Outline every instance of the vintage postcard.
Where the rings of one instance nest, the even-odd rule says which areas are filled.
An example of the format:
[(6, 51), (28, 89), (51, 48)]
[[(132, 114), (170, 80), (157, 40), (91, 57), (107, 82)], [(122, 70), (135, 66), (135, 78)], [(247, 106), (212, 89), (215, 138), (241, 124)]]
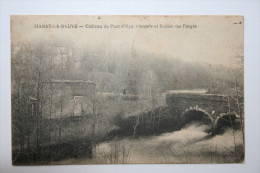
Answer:
[(244, 113), (244, 20), (243, 16), (84, 16), (12, 15), (11, 20), (11, 88), (12, 128), (12, 165), (53, 165), (76, 164), (180, 164), (243, 163), (245, 154)]

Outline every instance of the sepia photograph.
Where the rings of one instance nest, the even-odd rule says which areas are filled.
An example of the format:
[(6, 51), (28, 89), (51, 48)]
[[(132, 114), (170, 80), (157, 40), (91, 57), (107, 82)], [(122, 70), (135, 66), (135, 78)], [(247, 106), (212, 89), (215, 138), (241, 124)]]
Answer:
[(223, 164), (236, 163), (243, 164), (245, 159), (245, 131), (244, 120), (245, 116), (244, 105), (244, 17), (232, 15), (189, 16), (155, 15), (11, 15), (10, 19), (11, 49), (11, 136), (12, 164), (16, 166), (23, 165), (75, 165), (98, 164)]

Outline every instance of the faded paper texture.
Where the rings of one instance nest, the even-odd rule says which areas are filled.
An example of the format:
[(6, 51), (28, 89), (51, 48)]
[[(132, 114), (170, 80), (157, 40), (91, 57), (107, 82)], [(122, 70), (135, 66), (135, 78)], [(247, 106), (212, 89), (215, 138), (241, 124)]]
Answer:
[(11, 18), (11, 81), (12, 131), (12, 165), (110, 164), (158, 164), (243, 163), (244, 159), (244, 60), (244, 16), (57, 16), (15, 15)]

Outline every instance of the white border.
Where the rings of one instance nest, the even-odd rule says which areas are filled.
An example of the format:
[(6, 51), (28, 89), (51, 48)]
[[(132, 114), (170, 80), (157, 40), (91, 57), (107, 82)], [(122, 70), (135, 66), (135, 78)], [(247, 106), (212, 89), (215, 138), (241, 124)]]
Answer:
[[(61, 172), (65, 173), (70, 172), (128, 172), (183, 172), (195, 172), (228, 173), (232, 172), (239, 173), (246, 172), (255, 173), (260, 172), (260, 109), (260, 75), (260, 60), (260, 38), (259, 34), (260, 28), (260, 2), (257, 0), (237, 0), (221, 1), (213, 0), (207, 1), (203, 0), (187, 1), (163, 1), (159, 2), (146, 0), (140, 1), (79, 1), (64, 1), (60, 0), (52, 1), (0, 1), (0, 37), (1, 41), (0, 54), (0, 173), (15, 172), (24, 173), (35, 172), (39, 173), (52, 172)], [(81, 165), (77, 166), (73, 165), (65, 166), (47, 166), (13, 167), (11, 164), (11, 134), (10, 91), (10, 18), (9, 16), (15, 14), (26, 14), (59, 15), (63, 14), (70, 15), (128, 15), (244, 15), (245, 19), (245, 92), (245, 109), (246, 155), (245, 164), (196, 165)]]

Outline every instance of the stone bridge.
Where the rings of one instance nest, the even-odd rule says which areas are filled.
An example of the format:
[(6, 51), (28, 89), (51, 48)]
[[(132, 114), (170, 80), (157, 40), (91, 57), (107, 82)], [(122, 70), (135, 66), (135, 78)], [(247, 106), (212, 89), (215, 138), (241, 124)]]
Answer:
[[(187, 125), (193, 122), (200, 122), (197, 124), (207, 124), (205, 131), (206, 132), (212, 135), (217, 134), (224, 132), (226, 127), (230, 127), (237, 118), (237, 106), (236, 102), (235, 97), (212, 94), (207, 94), (207, 91), (199, 92), (193, 92), (183, 91), (173, 91), (175, 92), (170, 91), (166, 93), (166, 101), (167, 105), (155, 108), (154, 110), (142, 112), (141, 113), (126, 117), (117, 120), (116, 125), (120, 128), (111, 132), (111, 135), (119, 136), (122, 135), (133, 135), (133, 127), (135, 127), (134, 135), (145, 135), (166, 133), (179, 130), (183, 128)], [(243, 103), (241, 99), (240, 103)]]
[[(186, 120), (189, 121), (193, 120), (204, 121), (208, 124), (212, 124), (220, 115), (220, 114), (230, 112), (237, 112), (237, 107), (236, 103), (234, 99), (233, 100), (226, 96), (213, 94), (207, 94), (206, 92), (202, 93), (182, 92), (184, 93), (168, 93), (166, 96), (166, 102), (169, 108), (171, 114), (178, 116), (182, 119), (182, 120), (186, 118)], [(229, 98), (230, 101), (228, 101)], [(187, 120), (188, 117), (189, 120)]]

